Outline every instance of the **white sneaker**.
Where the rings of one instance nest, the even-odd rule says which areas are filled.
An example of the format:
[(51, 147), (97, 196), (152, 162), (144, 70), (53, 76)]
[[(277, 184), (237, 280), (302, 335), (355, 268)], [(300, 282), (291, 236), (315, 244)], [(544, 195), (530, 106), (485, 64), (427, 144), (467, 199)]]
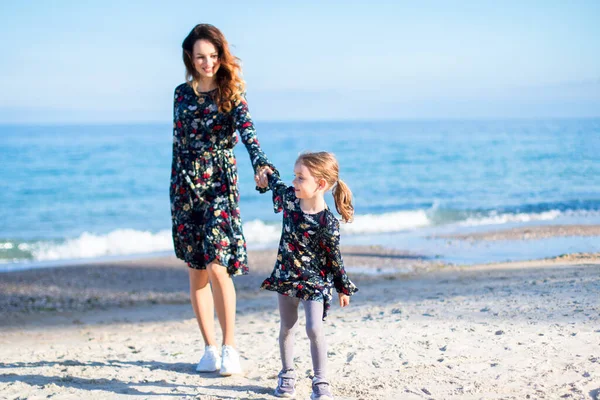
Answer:
[(204, 354), (199, 362), (196, 367), (196, 372), (213, 372), (217, 370), (221, 367), (221, 361), (216, 347), (211, 345), (212, 346), (206, 346)]
[(222, 360), (220, 370), (220, 375), (225, 376), (229, 376), (235, 374), (242, 374), (242, 369), (240, 363), (239, 356), (238, 352), (231, 346), (227, 345), (223, 345), (222, 350)]

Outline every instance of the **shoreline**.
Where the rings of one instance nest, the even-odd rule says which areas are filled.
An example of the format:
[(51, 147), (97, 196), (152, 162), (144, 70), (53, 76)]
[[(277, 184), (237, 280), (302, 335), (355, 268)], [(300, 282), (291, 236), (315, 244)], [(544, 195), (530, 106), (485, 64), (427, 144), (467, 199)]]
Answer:
[[(187, 268), (184, 262), (171, 255), (165, 257), (135, 258), (115, 261), (111, 260), (87, 263), (83, 262), (49, 268), (4, 272), (0, 281), (0, 306), (3, 316), (0, 320), (0, 328), (29, 321), (35, 323), (38, 318), (69, 313), (84, 313), (143, 306), (189, 304)], [(379, 246), (342, 246), (342, 252), (347, 272), (352, 280), (358, 283), (403, 279), (419, 279), (440, 273), (484, 271), (496, 269), (503, 270), (553, 267), (557, 265), (567, 266), (600, 264), (600, 253), (574, 253), (545, 258), (522, 261), (490, 262), (471, 265), (455, 264), (413, 253)], [(245, 300), (260, 296), (260, 283), (271, 273), (277, 249), (248, 251), (250, 271), (248, 275), (233, 277), (239, 299)]]
[(577, 237), (600, 237), (600, 225), (570, 224), (572, 225), (530, 225), (506, 229), (490, 229), (485, 231), (469, 233), (433, 235), (429, 238), (451, 239), (469, 241), (499, 241), (522, 240), (536, 240), (552, 238)]
[[(454, 233), (423, 236), (423, 241), (447, 240), (446, 244), (459, 243), (504, 243), (510, 241), (523, 242), (550, 239), (585, 237), (597, 237), (600, 241), (600, 224), (563, 224), (559, 225), (527, 225), (511, 228), (504, 228), (495, 226), (477, 227), (477, 232), (465, 233)], [(82, 265), (111, 263), (127, 261), (139, 261), (168, 258), (172, 256), (172, 250), (158, 252), (102, 256), (98, 257), (66, 259), (38, 261), (32, 260), (14, 262), (0, 263), (0, 276), (8, 272), (69, 267), (77, 267)], [(354, 239), (350, 239), (355, 245), (345, 246), (347, 248), (374, 248), (387, 249), (382, 251), (389, 251), (418, 257), (429, 260), (434, 259), (444, 263), (451, 264), (452, 254), (445, 255), (416, 255), (403, 248), (396, 248), (385, 245), (371, 244), (372, 240), (366, 240), (366, 244), (359, 243)], [(263, 252), (276, 251), (278, 244), (274, 243), (255, 246), (254, 252)], [(485, 263), (484, 260), (468, 264), (475, 265)], [(530, 259), (536, 259), (547, 258), (543, 256), (534, 257)], [(360, 237), (360, 235), (349, 235), (348, 238)], [(588, 250), (577, 250), (577, 252), (584, 252)]]

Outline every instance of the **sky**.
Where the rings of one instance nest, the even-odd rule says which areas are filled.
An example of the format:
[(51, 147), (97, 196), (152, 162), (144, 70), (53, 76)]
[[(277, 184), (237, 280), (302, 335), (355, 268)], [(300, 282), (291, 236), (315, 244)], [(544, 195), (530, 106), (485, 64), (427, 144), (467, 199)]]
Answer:
[(255, 120), (270, 121), (293, 120), (392, 120), (397, 119), (599, 117), (600, 105), (600, 1), (512, 1), (335, 1), (186, 1), (40, 1), (1, 2), (0, 8), (0, 124), (169, 122), (172, 117), (172, 90), (186, 78), (181, 56), (181, 42), (196, 23), (210, 23), (222, 30), (243, 65), (250, 110)]

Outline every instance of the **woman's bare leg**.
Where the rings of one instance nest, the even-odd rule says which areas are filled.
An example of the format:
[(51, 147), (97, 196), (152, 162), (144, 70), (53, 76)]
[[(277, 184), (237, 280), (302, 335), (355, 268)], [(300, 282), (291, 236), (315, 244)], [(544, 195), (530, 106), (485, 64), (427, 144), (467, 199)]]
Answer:
[(235, 342), (234, 338), (235, 330), (236, 302), (236, 294), (233, 281), (226, 268), (214, 260), (207, 267), (207, 269), (213, 292), (214, 305), (223, 334), (223, 345), (227, 345), (235, 347)]
[(189, 272), (190, 290), (190, 296), (191, 302), (205, 345), (216, 345), (214, 322), (214, 307), (213, 296), (209, 282), (209, 273), (205, 270), (201, 270), (192, 268), (188, 268)]

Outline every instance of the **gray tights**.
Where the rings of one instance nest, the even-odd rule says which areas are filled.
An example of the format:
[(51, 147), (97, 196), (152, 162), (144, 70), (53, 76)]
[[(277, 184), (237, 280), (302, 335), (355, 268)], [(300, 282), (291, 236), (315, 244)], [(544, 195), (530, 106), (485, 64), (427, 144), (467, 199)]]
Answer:
[(279, 341), (283, 370), (294, 369), (293, 353), (294, 349), (294, 335), (297, 324), (298, 316), (298, 307), (301, 300), (305, 311), (306, 321), (306, 332), (310, 341), (310, 345), (314, 376), (319, 379), (326, 380), (326, 371), (327, 351), (322, 322), (323, 306), (323, 302), (302, 300), (298, 298), (278, 294), (278, 298), (280, 317), (280, 330)]

